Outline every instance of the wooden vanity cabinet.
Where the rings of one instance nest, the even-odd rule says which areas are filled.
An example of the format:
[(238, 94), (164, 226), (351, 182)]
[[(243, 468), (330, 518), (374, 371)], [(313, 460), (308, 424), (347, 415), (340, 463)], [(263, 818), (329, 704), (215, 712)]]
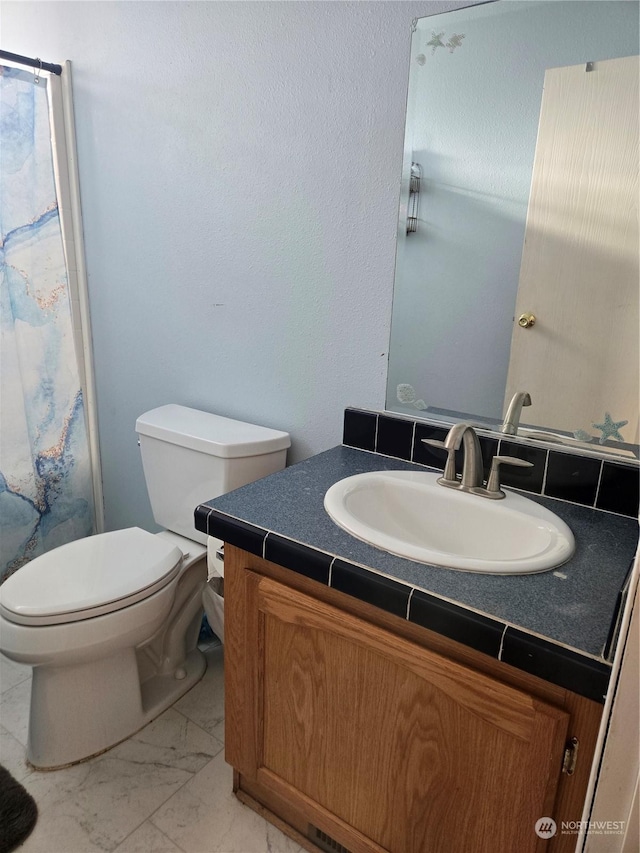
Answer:
[[(547, 683), (229, 545), (225, 549), (225, 614), (226, 760), (234, 767), (235, 793), (310, 850), (332, 850), (356, 853), (515, 853), (574, 850), (577, 836), (561, 833), (561, 821), (580, 821), (601, 710), (598, 704)], [(572, 736), (580, 742), (575, 774), (562, 773), (565, 747)], [(555, 838), (539, 839), (533, 827), (540, 817), (554, 817), (559, 827)]]

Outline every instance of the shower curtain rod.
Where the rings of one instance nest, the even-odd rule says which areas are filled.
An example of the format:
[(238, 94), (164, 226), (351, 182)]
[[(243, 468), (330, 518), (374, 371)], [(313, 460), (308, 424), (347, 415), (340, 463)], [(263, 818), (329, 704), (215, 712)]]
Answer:
[(62, 72), (62, 68), (60, 65), (43, 62), (38, 58), (34, 59), (11, 53), (6, 51), (0, 50), (0, 59), (5, 59), (40, 70), (44, 70), (60, 76)]

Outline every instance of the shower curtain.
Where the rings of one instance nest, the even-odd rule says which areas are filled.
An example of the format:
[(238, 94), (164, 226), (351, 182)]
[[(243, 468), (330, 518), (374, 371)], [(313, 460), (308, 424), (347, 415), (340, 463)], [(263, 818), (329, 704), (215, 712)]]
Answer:
[(91, 462), (71, 304), (54, 170), (48, 89), (59, 82), (11, 67), (0, 66), (0, 582), (33, 558), (50, 549), (94, 532), (94, 506)]

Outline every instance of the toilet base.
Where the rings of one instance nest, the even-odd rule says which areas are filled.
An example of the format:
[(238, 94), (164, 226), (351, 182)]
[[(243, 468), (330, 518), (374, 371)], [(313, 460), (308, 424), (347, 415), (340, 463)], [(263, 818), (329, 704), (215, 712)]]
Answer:
[(198, 648), (194, 648), (187, 656), (181, 668), (184, 672), (182, 679), (171, 675), (155, 675), (142, 685), (142, 698), (145, 711), (145, 725), (173, 704), (202, 678), (206, 670), (207, 665), (205, 656)]
[(63, 667), (34, 666), (31, 695), (31, 707), (27, 753), (27, 762), (39, 769), (58, 769), (95, 756), (123, 741), (152, 721), (182, 696), (202, 678), (206, 669), (206, 659), (197, 647), (188, 653), (177, 675), (154, 675), (140, 685), (136, 651), (130, 648), (98, 661)]

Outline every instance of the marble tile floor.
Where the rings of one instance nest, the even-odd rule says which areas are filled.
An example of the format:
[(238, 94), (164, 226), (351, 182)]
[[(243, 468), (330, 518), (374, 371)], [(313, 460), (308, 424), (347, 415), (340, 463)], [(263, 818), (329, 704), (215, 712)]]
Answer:
[(29, 704), (31, 671), (0, 656), (0, 761), (33, 796), (39, 808), (39, 819), (32, 834), (19, 849), (20, 853), (205, 853), (301, 853), (304, 849), (235, 798), (232, 792), (232, 771), (224, 760), (223, 647), (216, 641), (204, 649), (209, 664), (203, 679), (157, 719), (123, 743), (89, 761), (62, 770), (45, 772), (28, 767), (24, 757)]

